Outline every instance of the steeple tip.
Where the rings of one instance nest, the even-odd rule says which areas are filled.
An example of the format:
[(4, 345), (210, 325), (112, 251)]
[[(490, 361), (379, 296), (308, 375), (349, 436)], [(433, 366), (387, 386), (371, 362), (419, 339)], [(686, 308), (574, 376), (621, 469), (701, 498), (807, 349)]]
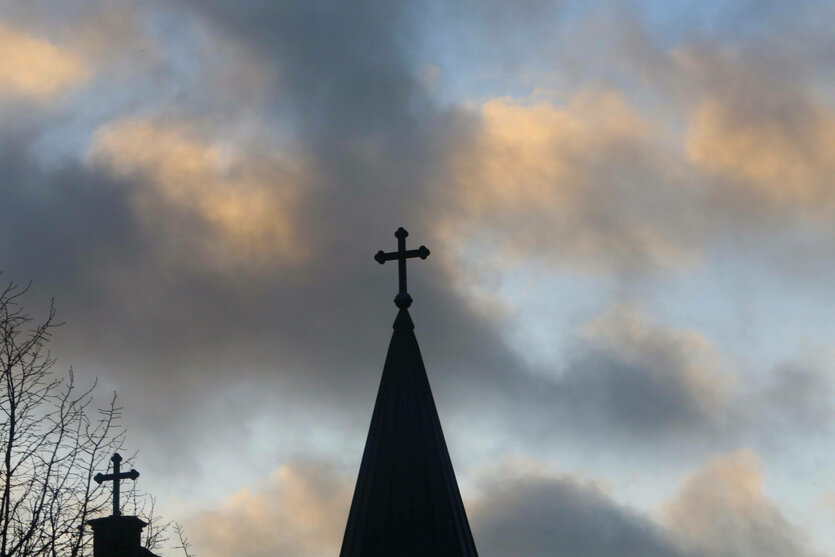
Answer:
[(401, 309), (406, 309), (411, 306), (413, 300), (411, 296), (406, 292), (400, 292), (394, 297), (394, 302), (397, 307)]
[(414, 330), (414, 324), (407, 309), (401, 308), (398, 313), (393, 325), (393, 330)]

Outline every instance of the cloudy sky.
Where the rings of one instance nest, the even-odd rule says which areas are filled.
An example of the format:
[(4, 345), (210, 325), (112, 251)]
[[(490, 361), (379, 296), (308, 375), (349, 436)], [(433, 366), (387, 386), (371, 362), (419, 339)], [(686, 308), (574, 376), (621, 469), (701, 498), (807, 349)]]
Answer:
[(433, 254), (409, 265), (412, 314), (478, 548), (482, 557), (594, 556), (835, 557), (835, 398), (835, 3), (797, 0), (380, 2), (221, 0), (0, 0), (0, 264), (4, 280), (34, 284), (25, 306), (41, 316), (53, 296), (64, 322), (51, 347), (62, 367), (119, 394), (142, 488), (157, 495), (159, 512), (184, 524), (198, 557), (337, 555), (395, 312), (396, 268), (375, 264), (373, 253), (395, 248), (394, 230), (402, 225)]

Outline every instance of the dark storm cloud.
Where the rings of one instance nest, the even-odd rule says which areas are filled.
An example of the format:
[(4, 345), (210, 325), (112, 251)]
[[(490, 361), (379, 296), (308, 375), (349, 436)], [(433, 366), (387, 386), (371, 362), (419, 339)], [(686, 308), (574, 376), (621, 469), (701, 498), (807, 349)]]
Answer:
[(551, 477), (533, 475), (507, 478), (498, 476), (482, 488), (489, 494), (479, 501), (471, 517), (475, 537), (481, 554), (487, 557), (509, 557), (514, 556), (541, 557), (562, 554), (580, 557), (593, 556), (675, 557), (685, 555), (670, 539), (668, 534), (637, 512), (617, 504), (594, 484), (570, 477)]
[[(709, 446), (731, 447), (738, 443), (767, 446), (779, 439), (791, 443), (792, 431), (804, 430), (809, 438), (828, 432), (833, 410), (830, 402), (829, 375), (825, 366), (791, 363), (765, 370), (752, 370), (755, 380), (737, 381), (721, 373), (709, 373), (701, 380), (688, 377), (700, 363), (693, 361), (687, 347), (669, 345), (660, 353), (642, 347), (638, 358), (609, 347), (590, 344), (577, 351), (559, 380), (552, 384), (555, 407), (552, 413), (577, 430), (599, 437), (624, 440), (629, 443), (681, 447), (684, 439), (689, 450), (699, 451)], [(665, 339), (661, 333), (656, 339)]]
[(509, 465), (499, 473), (482, 478), (481, 489), (485, 495), (472, 506), (470, 517), (479, 550), (485, 556), (539, 556), (563, 554), (581, 557), (620, 555), (679, 557), (750, 557), (765, 555), (772, 557), (813, 556), (817, 554), (806, 538), (803, 530), (789, 520), (780, 507), (763, 493), (758, 459), (753, 453), (742, 451), (716, 456), (691, 474), (676, 493), (653, 518), (637, 510), (622, 505), (599, 485), (588, 479), (569, 475), (555, 475)]
[(336, 149), (346, 149), (362, 138), (397, 139), (398, 149), (409, 144), (425, 119), (432, 116), (431, 109), (417, 82), (409, 50), (415, 46), (416, 30), (410, 20), (409, 3), (365, 1), (347, 4), (327, 2), (289, 2), (276, 5), (259, 2), (243, 2), (234, 6), (219, 2), (180, 2), (191, 14), (205, 17), (214, 29), (250, 47), (253, 53), (275, 71), (278, 80), (274, 100), (280, 107), (284, 98), (292, 106), (293, 118), (303, 136), (314, 137)]
[(4, 231), (2, 240), (4, 265), (7, 272), (6, 279), (24, 284), (30, 276), (36, 283), (30, 303), (39, 304), (37, 298), (57, 297), (60, 306), (99, 305), (102, 292), (96, 284), (101, 278), (87, 273), (108, 263), (125, 262), (142, 256), (136, 224), (122, 192), (114, 187), (109, 177), (76, 164), (69, 165), (56, 172), (45, 170), (30, 160), (26, 138), (30, 130), (18, 129), (14, 133), (0, 135), (0, 160), (3, 201), (0, 205)]
[[(244, 268), (217, 272), (192, 258), (191, 239), (205, 234), (204, 223), (174, 211), (138, 216), (135, 194), (147, 186), (143, 175), (118, 176), (97, 165), (71, 163), (57, 170), (43, 170), (29, 155), (40, 130), (6, 136), (4, 224), (14, 242), (3, 250), (8, 278), (35, 281), (37, 294), (56, 296), (61, 317), (72, 325), (56, 341), (62, 362), (106, 376), (109, 385), (119, 387), (128, 414), (150, 431), (168, 431), (157, 439), (174, 459), (185, 450), (181, 429), (229, 421), (202, 402), (209, 394), (245, 378), (279, 381), (286, 396), (305, 396), (365, 407), (372, 399), (394, 313), (395, 272), (391, 265), (381, 268), (370, 258), (377, 249), (394, 249), (393, 231), (401, 224), (411, 229), (413, 243), (430, 243), (431, 232), (422, 227), (429, 172), (446, 148), (445, 141), (467, 127), (466, 119), (434, 107), (414, 77), (408, 51), (413, 31), (398, 4), (289, 3), (285, 4), (238, 3), (234, 9), (203, 3), (183, 6), (212, 30), (247, 48), (257, 60), (273, 66), (277, 76), (266, 102), (291, 117), (305, 159), (312, 160), (320, 187), (311, 192), (299, 218), (301, 249), (310, 255), (302, 267), (279, 260), (256, 273)], [(416, 299), (415, 318), (440, 325), (425, 328), (424, 337), (435, 337), (436, 357), (450, 371), (463, 367), (461, 345), (481, 355), (466, 365), (501, 365), (514, 369), (516, 360), (504, 351), (491, 324), (480, 323), (443, 283), (443, 276), (430, 260), (412, 271), (411, 288)], [(163, 115), (189, 114), (188, 100), (164, 95)], [(239, 411), (241, 424), (256, 406), (275, 402), (254, 395)], [(63, 116), (60, 112), (35, 124), (47, 129)], [(147, 83), (146, 98), (153, 98), (160, 79)], [(164, 76), (171, 68), (163, 66), (153, 69)]]
[[(719, 448), (729, 450), (740, 445), (769, 449), (801, 446), (811, 438), (822, 439), (832, 433), (829, 424), (833, 415), (829, 369), (825, 362), (808, 357), (767, 368), (749, 368), (730, 374), (730, 359), (701, 334), (652, 321), (633, 307), (616, 306), (587, 325), (584, 334), (576, 335), (566, 346), (564, 364), (555, 367), (463, 368), (467, 378), (455, 380), (456, 394), (438, 392), (437, 398), (455, 397), (459, 404), (466, 401), (489, 417), (491, 410), (504, 418), (493, 425), (495, 431), (508, 433), (508, 445), (552, 447), (568, 441), (575, 447), (605, 447), (658, 454), (675, 454), (677, 459), (709, 454)], [(803, 439), (790, 432), (804, 430)]]
[(599, 427), (603, 430), (613, 427), (652, 437), (654, 432), (673, 432), (691, 428), (711, 427), (713, 418), (706, 407), (706, 401), (700, 400), (698, 394), (692, 392), (679, 373), (680, 369), (676, 364), (658, 363), (647, 360), (632, 362), (622, 358), (619, 354), (592, 349), (569, 366), (560, 394), (561, 404), (574, 409), (579, 420), (586, 423), (600, 421)]
[[(104, 389), (119, 389), (132, 447), (141, 449), (142, 475), (197, 495), (222, 466), (234, 461), (237, 482), (248, 481), (240, 469), (256, 442), (249, 423), (267, 414), (273, 419), (271, 463), (316, 445), (307, 438), (323, 432), (348, 468), (358, 460), (394, 317), (395, 267), (375, 264), (372, 253), (396, 246), (392, 232), (401, 224), (411, 231), (410, 247), (426, 243), (434, 255), (409, 264), (414, 319), (441, 415), (537, 450), (550, 451), (570, 437), (572, 450), (661, 451), (683, 458), (771, 434), (792, 437), (799, 428), (830, 421), (827, 382), (818, 368), (798, 366), (781, 369), (767, 387), (738, 390), (724, 383), (721, 360), (703, 340), (666, 326), (614, 320), (607, 330), (575, 341), (562, 367), (536, 370), (505, 344), (500, 318), (491, 318), (455, 287), (467, 278), (446, 266), (439, 231), (433, 229), (440, 171), (453, 151), (482, 131), (477, 113), (438, 105), (420, 82), (423, 21), (407, 2), (218, 2), (149, 3), (129, 13), (156, 43), (140, 65), (124, 64), (120, 80), (108, 83), (114, 67), (96, 68), (87, 88), (46, 109), (19, 110), (0, 127), (0, 267), (16, 282), (34, 279), (34, 307), (55, 295), (60, 318), (68, 322), (53, 343), (62, 366), (73, 364), (83, 377), (101, 376)], [(496, 476), (482, 485), (484, 495), (471, 514), (477, 541), (485, 556), (552, 555), (555, 548), (577, 555), (722, 556), (806, 555), (806, 546), (773, 504), (754, 496), (746, 517), (729, 512), (735, 500), (721, 500), (747, 477), (745, 467), (727, 483), (724, 467), (698, 477), (677, 506), (683, 519), (668, 529), (610, 498), (601, 487), (570, 476)], [(81, 158), (45, 165), (43, 135), (75, 119), (90, 119), (81, 129), (103, 131), (111, 121), (150, 122), (152, 129), (184, 129), (182, 143), (198, 164), (254, 120), (263, 128), (243, 142), (242, 166), (261, 167), (275, 150), (302, 166), (301, 201), (292, 213), (295, 241), (305, 258), (275, 257), (251, 267), (245, 260), (217, 265), (205, 255), (219, 241), (211, 220), (190, 204), (200, 191), (166, 193), (157, 174), (170, 168), (156, 159), (125, 169), (117, 149), (102, 149), (102, 135), (77, 131), (66, 136)], [(302, 497), (317, 486), (337, 486), (305, 499), (326, 509), (323, 529), (304, 539), (314, 547), (339, 540), (338, 522), (344, 511), (353, 478), (329, 481), (336, 472), (290, 463), (290, 476), (253, 500), (269, 511), (252, 553), (260, 556), (271, 542), (291, 553), (307, 531), (295, 524), (284, 484), (297, 485)], [(605, 227), (658, 207), (638, 196), (635, 210), (600, 188), (611, 214), (590, 201), (588, 215)], [(218, 513), (221, 525), (248, 525), (249, 498)], [(218, 193), (246, 183), (248, 175), (235, 166), (210, 186)], [(477, 25), (504, 31), (509, 8), (494, 6)], [(679, 71), (666, 54), (649, 61), (667, 65), (655, 75)], [(616, 173), (616, 179), (636, 168), (630, 150)], [(543, 218), (532, 235), (547, 239), (554, 223)], [(678, 212), (667, 210), (660, 230), (668, 234)], [(283, 188), (280, 164), (266, 188)], [(688, 516), (700, 517), (699, 529), (684, 533)], [(723, 100), (737, 90), (710, 83)], [(634, 181), (642, 184), (655, 170), (648, 164)], [(709, 58), (704, 73), (722, 79)], [(148, 159), (148, 149), (127, 153)], [(274, 524), (289, 524), (289, 537)]]
[[(56, 296), (61, 317), (70, 324), (57, 340), (62, 362), (104, 377), (121, 391), (133, 431), (139, 429), (148, 445), (163, 448), (149, 457), (169, 462), (187, 458), (191, 446), (212, 437), (246, 442), (245, 421), (253, 413), (299, 399), (320, 406), (335, 405), (362, 430), (373, 400), (394, 313), (395, 271), (390, 263), (381, 269), (370, 256), (379, 249), (394, 249), (393, 231), (401, 224), (411, 231), (410, 243), (437, 250), (427, 261), (410, 262), (410, 289), (416, 300), (413, 313), (441, 405), (500, 415), (503, 428), (535, 432), (572, 429), (589, 438), (643, 438), (651, 442), (685, 430), (709, 436), (716, 428), (712, 401), (687, 378), (691, 365), (687, 345), (660, 347), (646, 342), (630, 359), (619, 348), (584, 345), (560, 377), (542, 378), (504, 345), (498, 323), (478, 314), (450, 285), (456, 278), (442, 264), (429, 225), (437, 171), (460, 140), (478, 133), (476, 116), (436, 105), (417, 78), (420, 34), (407, 3), (259, 2), (184, 2), (157, 7), (165, 24), (157, 29), (171, 58), (152, 67), (135, 96), (108, 115), (111, 119), (151, 116), (161, 121), (190, 118), (213, 139), (224, 137), (224, 128), (239, 116), (241, 98), (271, 130), (294, 139), (293, 152), (314, 171), (297, 214), (299, 249), (308, 256), (301, 265), (277, 258), (261, 268), (208, 266), (194, 251), (212, 241), (211, 231), (200, 217), (159, 205), (139, 215), (134, 194), (148, 189), (154, 178), (140, 171), (124, 176), (87, 160), (47, 170), (31, 157), (41, 132), (60, 123), (66, 115), (57, 110), (3, 136), (4, 265), (8, 277), (21, 282), (33, 277), (39, 294)], [(239, 90), (217, 91), (203, 72), (251, 58), (259, 72), (260, 95), (238, 97)], [(213, 57), (212, 48), (222, 39), (241, 51), (241, 57)], [(199, 22), (206, 35), (190, 42), (183, 20)]]

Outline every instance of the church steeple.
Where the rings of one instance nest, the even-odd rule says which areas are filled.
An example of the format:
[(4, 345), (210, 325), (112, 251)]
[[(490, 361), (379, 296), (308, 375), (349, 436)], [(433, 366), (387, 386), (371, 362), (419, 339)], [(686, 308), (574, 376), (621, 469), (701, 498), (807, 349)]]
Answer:
[(405, 259), (409, 257), (427, 258), (429, 250), (422, 246), (417, 250), (405, 251), (406, 230), (397, 230), (398, 252), (386, 254), (381, 251), (374, 257), (379, 263), (398, 258), (400, 266), (400, 290), (394, 301), (399, 308), (379, 388), (343, 541), (340, 557), (477, 557), (476, 550), (446, 444), (408, 309), (412, 299), (406, 291)]

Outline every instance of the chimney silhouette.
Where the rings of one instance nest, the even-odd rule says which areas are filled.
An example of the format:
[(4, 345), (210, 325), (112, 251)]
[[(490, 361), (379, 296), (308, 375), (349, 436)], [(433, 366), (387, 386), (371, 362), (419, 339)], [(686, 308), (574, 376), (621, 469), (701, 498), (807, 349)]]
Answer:
[(119, 515), (93, 519), (87, 522), (92, 527), (94, 539), (93, 557), (149, 557), (155, 555), (141, 546), (141, 531), (148, 524), (135, 516), (123, 516)]

